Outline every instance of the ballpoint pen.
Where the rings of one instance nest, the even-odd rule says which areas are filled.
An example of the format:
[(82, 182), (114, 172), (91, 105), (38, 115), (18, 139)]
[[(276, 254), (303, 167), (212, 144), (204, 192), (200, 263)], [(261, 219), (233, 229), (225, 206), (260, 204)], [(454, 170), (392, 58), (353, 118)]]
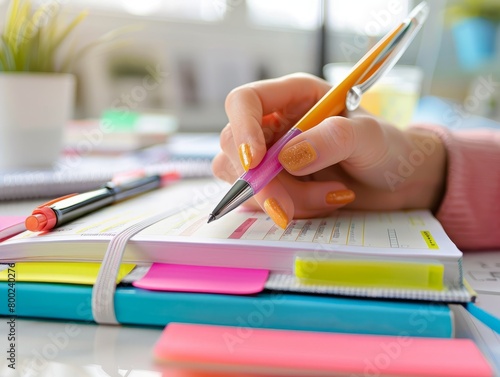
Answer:
[(67, 223), (75, 219), (109, 205), (163, 186), (167, 182), (173, 181), (179, 178), (178, 172), (168, 172), (168, 173), (145, 176), (137, 178), (128, 178), (120, 180), (116, 180), (106, 183), (103, 187), (90, 191), (84, 193), (67, 195), (50, 201), (41, 205), (34, 209), (31, 215), (26, 218), (25, 223), (26, 229), (32, 231), (47, 231)]
[(352, 69), (345, 79), (337, 85), (331, 88), (287, 133), (270, 148), (258, 166), (245, 172), (232, 186), (209, 216), (209, 223), (223, 216), (233, 210), (256, 194), (274, 178), (283, 168), (278, 159), (278, 155), (285, 144), (297, 135), (314, 127), (330, 116), (337, 115), (346, 109), (352, 111), (358, 107), (363, 93), (368, 89), (388, 70), (393, 66), (404, 52), (418, 31), (428, 15), (429, 9), (426, 2), (422, 2), (414, 8), (405, 20), (391, 31), (374, 46)]

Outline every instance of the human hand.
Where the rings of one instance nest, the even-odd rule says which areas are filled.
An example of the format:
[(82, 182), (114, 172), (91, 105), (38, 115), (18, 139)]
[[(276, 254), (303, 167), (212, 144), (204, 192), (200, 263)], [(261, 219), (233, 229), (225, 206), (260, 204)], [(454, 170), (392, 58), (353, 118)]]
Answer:
[[(280, 153), (279, 159), (285, 169), (245, 205), (263, 208), (278, 225), (284, 228), (292, 218), (308, 218), (326, 215), (343, 206), (356, 209), (381, 210), (419, 208), (437, 208), (444, 188), (446, 161), (446, 153), (443, 145), (433, 133), (415, 128), (403, 131), (361, 110), (356, 111), (328, 118), (315, 127), (300, 134), (287, 143)], [(213, 160), (213, 171), (217, 177), (232, 183), (247, 169), (256, 167), (264, 156), (267, 149), (290, 129), (331, 87), (328, 83), (314, 76), (303, 74), (294, 74), (277, 79), (261, 81), (241, 86), (232, 91), (226, 99), (226, 107), (229, 123), (221, 132), (221, 153)]]

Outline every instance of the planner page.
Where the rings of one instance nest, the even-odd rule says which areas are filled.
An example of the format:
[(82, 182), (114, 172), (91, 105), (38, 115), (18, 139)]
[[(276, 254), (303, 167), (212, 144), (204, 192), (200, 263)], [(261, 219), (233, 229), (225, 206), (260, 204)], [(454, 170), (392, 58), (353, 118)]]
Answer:
[(449, 239), (437, 220), (427, 210), (375, 212), (341, 210), (334, 212), (331, 216), (322, 218), (293, 220), (286, 229), (279, 228), (265, 213), (258, 211), (253, 212), (242, 210), (237, 210), (209, 224), (206, 221), (211, 209), (210, 204), (203, 210), (184, 210), (147, 228), (138, 235), (137, 239), (143, 240), (151, 238), (159, 239), (163, 236), (204, 240), (223, 240), (240, 243), (270, 245), (289, 243), (295, 248), (311, 248), (305, 244), (325, 245), (341, 250), (374, 254), (425, 255), (432, 257), (460, 257), (461, 253)]

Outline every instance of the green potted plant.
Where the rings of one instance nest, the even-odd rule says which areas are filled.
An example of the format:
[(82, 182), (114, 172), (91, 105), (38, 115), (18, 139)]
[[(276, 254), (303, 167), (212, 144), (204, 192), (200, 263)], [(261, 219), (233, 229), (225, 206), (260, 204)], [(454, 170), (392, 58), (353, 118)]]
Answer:
[(69, 36), (88, 14), (85, 10), (69, 21), (63, 23), (61, 15), (62, 5), (58, 2), (48, 2), (34, 8), (30, 0), (11, 0), (0, 40), (0, 170), (39, 168), (50, 167), (59, 157), (61, 152), (65, 125), (73, 115), (75, 92), (75, 76), (71, 72), (73, 66), (87, 51), (103, 42), (109, 41), (115, 34), (104, 35), (100, 39), (78, 49), (65, 47)]

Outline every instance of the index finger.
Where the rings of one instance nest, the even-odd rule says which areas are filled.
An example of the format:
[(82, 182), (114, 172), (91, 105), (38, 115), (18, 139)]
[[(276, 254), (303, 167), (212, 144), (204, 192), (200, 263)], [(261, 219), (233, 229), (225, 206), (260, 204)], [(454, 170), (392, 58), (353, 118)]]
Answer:
[(249, 167), (253, 168), (259, 164), (266, 152), (266, 142), (262, 128), (262, 118), (266, 115), (282, 111), (284, 116), (292, 118), (303, 115), (313, 105), (330, 89), (330, 84), (312, 75), (304, 74), (293, 74), (276, 79), (265, 80), (243, 85), (231, 91), (227, 97), (225, 106), (234, 141), (238, 150), (246, 149), (250, 156)]

